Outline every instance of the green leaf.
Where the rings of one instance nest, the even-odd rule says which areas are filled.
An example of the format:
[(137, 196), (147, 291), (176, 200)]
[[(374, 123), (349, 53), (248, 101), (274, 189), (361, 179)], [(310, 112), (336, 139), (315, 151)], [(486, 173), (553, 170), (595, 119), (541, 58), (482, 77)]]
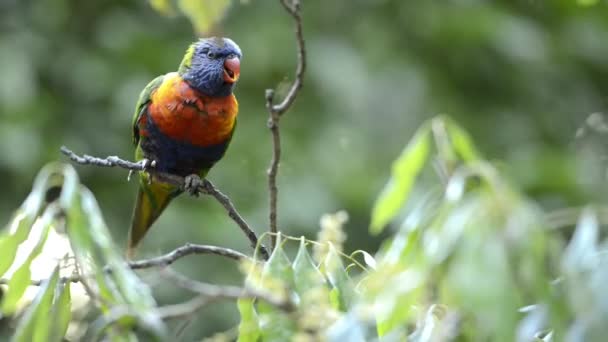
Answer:
[(350, 279), (341, 260), (340, 256), (331, 244), (326, 258), (324, 261), (322, 270), (329, 280), (333, 288), (330, 293), (330, 299), (335, 308), (342, 311), (347, 311), (350, 307), (353, 300), (354, 293)]
[(19, 244), (26, 240), (28, 236), (32, 226), (44, 208), (46, 194), (50, 187), (61, 185), (62, 179), (60, 173), (64, 167), (60, 164), (49, 164), (40, 171), (36, 178), (31, 192), (23, 203), (13, 216), (7, 228), (12, 233), (5, 233), (0, 236), (0, 249), (2, 252), (2, 258), (0, 258), (0, 275), (3, 275), (10, 267), (14, 261)]
[(237, 302), (237, 306), (240, 314), (241, 320), (238, 329), (239, 333), (238, 338), (238, 342), (256, 342), (260, 338), (261, 332), (259, 327), (259, 323), (256, 311), (255, 312), (254, 301), (253, 299), (238, 299)]
[(295, 287), (296, 291), (301, 298), (303, 298), (305, 293), (315, 288), (325, 285), (325, 279), (323, 275), (315, 265), (312, 258), (307, 250), (304, 237), (301, 237), (300, 246), (292, 267), (293, 267)]
[(214, 25), (222, 19), (230, 4), (230, 0), (179, 0), (178, 5), (179, 9), (190, 19), (197, 33), (203, 34), (208, 33), (210, 29), (212, 29)]
[(262, 271), (262, 276), (272, 278), (272, 279), (281, 281), (286, 287), (294, 287), (294, 277), (291, 262), (283, 250), (281, 238), (278, 235), (276, 246), (265, 265)]
[(458, 155), (463, 161), (468, 162), (479, 160), (481, 155), (477, 150), (469, 134), (451, 119), (446, 119), (445, 122), (447, 130), (449, 136), (454, 149)]
[(39, 239), (29, 255), (22, 265), (21, 264), (10, 279), (8, 285), (8, 289), (3, 299), (1, 310), (3, 314), (10, 315), (16, 311), (18, 302), (26, 291), (31, 282), (31, 273), (30, 268), (33, 261), (41, 252), (48, 235), (51, 223), (55, 216), (56, 212), (50, 208), (35, 224), (39, 225), (41, 230)]
[(59, 269), (56, 267), (50, 279), (44, 283), (34, 301), (21, 319), (13, 336), (12, 341), (17, 342), (44, 342), (48, 341), (49, 331), (51, 326), (52, 320), (50, 316), (51, 305), (59, 276)]
[(430, 123), (427, 122), (419, 129), (398, 158), (393, 162), (391, 177), (373, 206), (370, 230), (372, 234), (379, 234), (384, 228), (397, 214), (406, 201), (412, 188), (416, 178), (429, 158), (429, 154), (431, 141), (430, 136)]
[(14, 235), (9, 235), (7, 234), (0, 237), (0, 249), (2, 252), (2, 258), (0, 258), (0, 275), (2, 275), (9, 269), (13, 262), (15, 258), (19, 243), (21, 242)]
[(562, 262), (562, 266), (565, 271), (570, 273), (581, 272), (587, 270), (593, 271), (599, 261), (599, 256), (597, 243), (599, 236), (599, 223), (595, 212), (587, 207), (582, 213), (573, 236), (563, 255)]
[(62, 340), (66, 333), (71, 319), (71, 284), (69, 282), (62, 285), (64, 286), (59, 285), (58, 294), (54, 301), (51, 315), (54, 323), (52, 327), (51, 341), (62, 341)]
[(15, 312), (17, 308), (17, 304), (27, 289), (31, 282), (31, 273), (30, 268), (31, 264), (31, 260), (29, 259), (18, 268), (8, 282), (8, 289), (3, 297), (2, 310), (3, 315), (9, 315)]
[[(80, 186), (80, 195), (71, 200), (67, 195), (65, 203), (72, 203), (68, 215), (70, 225), (69, 229), (70, 241), (80, 264), (92, 268), (88, 271), (95, 273), (96, 284), (100, 295), (109, 306), (101, 308), (105, 313), (110, 314), (112, 305), (122, 305), (129, 308), (129, 315), (124, 317), (134, 319), (139, 329), (148, 333), (153, 340), (166, 340), (166, 327), (155, 310), (156, 304), (150, 290), (128, 266), (112, 240), (100, 209), (92, 193), (84, 187)], [(110, 268), (111, 272), (106, 272), (106, 267)], [(111, 324), (117, 321), (112, 319)]]

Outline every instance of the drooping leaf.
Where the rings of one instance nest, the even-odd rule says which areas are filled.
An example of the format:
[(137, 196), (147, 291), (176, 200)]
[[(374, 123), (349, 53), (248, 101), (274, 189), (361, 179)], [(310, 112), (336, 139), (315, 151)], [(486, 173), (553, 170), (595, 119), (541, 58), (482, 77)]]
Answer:
[(479, 160), (481, 155), (477, 150), (469, 134), (457, 124), (453, 120), (445, 118), (446, 128), (454, 150), (463, 161), (468, 162)]
[(17, 308), (18, 301), (21, 299), (31, 282), (31, 273), (30, 268), (33, 261), (41, 252), (47, 239), (50, 226), (56, 214), (55, 210), (50, 209), (35, 223), (40, 231), (38, 238), (38, 240), (24, 262), (18, 268), (10, 279), (8, 285), (8, 290), (3, 298), (1, 310), (3, 314), (8, 315), (13, 313)]
[(52, 321), (50, 315), (51, 306), (59, 276), (59, 269), (56, 268), (50, 279), (45, 282), (38, 293), (34, 301), (21, 319), (13, 336), (12, 341), (17, 342), (47, 342)]
[(62, 285), (58, 285), (58, 294), (54, 300), (51, 315), (53, 321), (51, 337), (51, 341), (62, 341), (62, 340), (66, 333), (71, 319), (71, 285), (69, 282)]
[(261, 335), (258, 318), (256, 313), (253, 299), (237, 299), (237, 305), (241, 318), (238, 329), (239, 333), (238, 338), (238, 342), (257, 342)]
[(375, 234), (380, 233), (383, 229), (398, 213), (408, 198), (409, 194), (418, 175), (429, 158), (430, 147), (431, 143), (430, 136), (430, 125), (428, 122), (419, 129), (398, 158), (393, 162), (391, 177), (373, 206), (370, 231)]
[(593, 269), (599, 261), (599, 254), (597, 250), (597, 244), (599, 236), (599, 223), (595, 214), (591, 209), (585, 209), (582, 213), (573, 236), (564, 253), (562, 264), (566, 272), (580, 272), (589, 269)]
[[(89, 190), (81, 186), (80, 193), (73, 202), (72, 208), (69, 212), (70, 232), (70, 240), (80, 265), (87, 265), (95, 275), (96, 286), (101, 297), (109, 304), (125, 306), (130, 309), (128, 314), (121, 316), (121, 319), (109, 319), (108, 324), (118, 324), (130, 328), (135, 326), (149, 334), (149, 338), (159, 341), (166, 339), (166, 327), (154, 309), (156, 305), (149, 289), (135, 274), (128, 266), (112, 242), (109, 231), (103, 219), (101, 212), (93, 195)], [(111, 314), (110, 307), (102, 308), (107, 314)]]
[(62, 182), (62, 178), (61, 173), (63, 169), (62, 164), (49, 164), (40, 171), (35, 180), (32, 190), (26, 199), (14, 215), (4, 233), (0, 235), (0, 249), (2, 252), (2, 258), (0, 258), (0, 276), (4, 274), (10, 267), (14, 261), (19, 244), (26, 240), (33, 224), (44, 209), (45, 199), (48, 190), (54, 186), (59, 186)]
[(30, 268), (31, 264), (31, 260), (27, 260), (18, 268), (8, 282), (8, 290), (3, 297), (2, 306), (2, 311), (3, 315), (11, 315), (17, 308), (17, 304), (27, 289), (31, 282), (31, 273)]

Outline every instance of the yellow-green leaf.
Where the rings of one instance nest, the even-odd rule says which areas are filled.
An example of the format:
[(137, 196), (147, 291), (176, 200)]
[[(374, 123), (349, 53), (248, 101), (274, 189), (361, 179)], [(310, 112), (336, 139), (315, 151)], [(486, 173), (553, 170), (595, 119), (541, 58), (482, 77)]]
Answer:
[(66, 333), (71, 319), (71, 285), (69, 282), (63, 285), (59, 285), (59, 293), (53, 304), (52, 315), (54, 322), (51, 335), (52, 341), (62, 341), (62, 340)]
[(416, 178), (429, 158), (429, 154), (431, 142), (430, 137), (430, 125), (428, 122), (419, 129), (398, 158), (393, 162), (391, 177), (373, 206), (370, 231), (375, 234), (380, 233), (384, 228), (397, 214), (406, 201), (416, 179)]
[(41, 287), (35, 299), (19, 322), (15, 333), (11, 341), (18, 342), (48, 342), (49, 329), (52, 325), (52, 319), (50, 316), (50, 309), (59, 276), (59, 271), (56, 267), (50, 279), (44, 283)]
[(197, 32), (201, 34), (208, 33), (214, 26), (218, 22), (222, 19), (230, 4), (230, 0), (179, 0), (178, 5), (179, 9), (189, 18)]
[(237, 302), (237, 306), (240, 314), (241, 320), (239, 324), (238, 331), (239, 331), (238, 342), (256, 342), (260, 337), (260, 331), (258, 318), (255, 310), (254, 303), (254, 299), (239, 299)]
[(480, 159), (480, 154), (475, 147), (473, 141), (468, 133), (452, 120), (446, 118), (445, 122), (447, 130), (449, 136), (454, 149), (458, 155), (463, 161), (468, 162), (474, 161)]

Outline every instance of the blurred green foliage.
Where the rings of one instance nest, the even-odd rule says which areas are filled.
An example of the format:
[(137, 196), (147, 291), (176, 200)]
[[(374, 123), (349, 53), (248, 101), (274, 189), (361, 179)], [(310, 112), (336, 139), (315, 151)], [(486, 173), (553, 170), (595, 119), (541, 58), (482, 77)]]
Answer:
[[(376, 250), (381, 238), (369, 239), (370, 208), (390, 172), (390, 163), (425, 119), (438, 113), (448, 113), (469, 131), (483, 154), (498, 161), (500, 183), (518, 184), (515, 196), (506, 208), (493, 195), (483, 192), (459, 205), (464, 213), (477, 212), (490, 204), (488, 224), (502, 221), (512, 207), (535, 199), (534, 210), (548, 210), (598, 201), (605, 198), (605, 134), (589, 114), (604, 112), (608, 73), (606, 35), (608, 28), (606, 1), (424, 1), (372, 0), (336, 1), (304, 0), (305, 35), (309, 53), (309, 69), (303, 91), (282, 124), (284, 155), (280, 176), (279, 224), (285, 234), (314, 236), (321, 214), (345, 208), (351, 217), (345, 228), (348, 238), (344, 250)], [(27, 194), (36, 173), (47, 162), (59, 159), (58, 147), (63, 144), (88, 154), (131, 156), (130, 115), (140, 89), (156, 75), (175, 70), (188, 43), (194, 39), (192, 24), (182, 17), (162, 17), (143, 1), (27, 1), (7, 0), (0, 3), (0, 177), (5, 195), (0, 198), (0, 217), (7, 217)], [(244, 50), (243, 73), (236, 93), (241, 106), (238, 129), (226, 158), (211, 171), (210, 178), (226, 193), (258, 232), (266, 231), (267, 213), (265, 174), (270, 155), (270, 137), (265, 127), (264, 90), (292, 78), (296, 59), (290, 19), (274, 1), (233, 2), (220, 25), (214, 25), (214, 33), (232, 37)], [(183, 197), (174, 203), (144, 242), (141, 256), (156, 255), (188, 241), (221, 245), (247, 251), (247, 241), (215, 202), (209, 199), (195, 200)], [(96, 195), (114, 239), (124, 245), (135, 189), (122, 170), (78, 168), (82, 181)], [(459, 297), (482, 271), (504, 266), (505, 252), (495, 260), (479, 256), (484, 241), (504, 251), (504, 242), (487, 231), (488, 236), (467, 233), (468, 250), (458, 248), (453, 254), (457, 260), (487, 260), (487, 264), (468, 278), (464, 270), (447, 272)], [(239, 283), (242, 277), (229, 261), (211, 257), (182, 259), (175, 267), (192, 277), (218, 283)], [(183, 335), (187, 340), (230, 328), (239, 322), (237, 308), (218, 304), (198, 314)], [(440, 187), (428, 164), (411, 190), (404, 212), (440, 210), (442, 220), (450, 217), (427, 190)], [(143, 278), (150, 281), (159, 304), (173, 303), (186, 298), (169, 283), (143, 271)], [(552, 250), (553, 238), (522, 247), (525, 252), (538, 244)], [(524, 226), (535, 226), (527, 220), (528, 203), (523, 205)], [(427, 315), (431, 323), (440, 307), (435, 306)], [(431, 259), (416, 267), (430, 267), (439, 261)], [(519, 299), (509, 302), (509, 307), (530, 303)], [(448, 306), (461, 303), (461, 298), (448, 298)], [(421, 249), (405, 253), (415, 260)], [(442, 155), (449, 172), (455, 166)], [(566, 286), (586, 284), (584, 277)], [(442, 221), (435, 224), (439, 234), (443, 234)], [(496, 314), (487, 316), (491, 327)], [(504, 317), (515, 322), (514, 312)], [(495, 279), (500, 286), (514, 286)], [(344, 322), (358, 318), (346, 315)]]

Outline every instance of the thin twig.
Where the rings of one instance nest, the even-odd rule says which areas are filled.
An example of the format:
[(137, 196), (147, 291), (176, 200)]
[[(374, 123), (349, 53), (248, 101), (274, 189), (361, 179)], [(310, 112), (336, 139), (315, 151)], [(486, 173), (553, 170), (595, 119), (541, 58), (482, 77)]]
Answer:
[(165, 267), (170, 265), (179, 259), (187, 255), (194, 254), (214, 254), (230, 258), (238, 261), (239, 260), (248, 259), (249, 257), (241, 253), (234, 250), (222, 247), (206, 245), (199, 245), (187, 243), (183, 246), (179, 247), (164, 255), (152, 258), (129, 262), (128, 265), (133, 269), (138, 269), (154, 267)]
[(276, 244), (277, 222), (277, 202), (278, 198), (277, 177), (281, 155), (281, 148), (279, 124), (280, 118), (291, 106), (295, 100), (302, 86), (306, 67), (306, 52), (302, 26), (301, 7), (300, 0), (280, 0), (281, 4), (294, 20), (297, 51), (297, 65), (295, 75), (295, 79), (287, 94), (280, 103), (274, 104), (274, 97), (275, 93), (273, 89), (267, 89), (265, 95), (266, 103), (266, 107), (269, 113), (269, 117), (267, 125), (271, 132), (272, 137), (273, 153), (269, 168), (267, 172), (268, 180), (269, 202), (269, 223), (271, 235), (271, 249), (274, 249)]
[[(61, 152), (74, 162), (83, 165), (90, 165), (104, 167), (118, 167), (133, 171), (143, 171), (147, 172), (156, 180), (175, 185), (184, 188), (184, 177), (171, 174), (154, 171), (155, 163), (154, 161), (143, 160), (138, 162), (127, 161), (115, 156), (100, 158), (87, 155), (80, 156), (75, 153), (66, 147), (62, 145)], [(245, 234), (249, 240), (251, 245), (255, 251), (258, 247), (263, 258), (267, 260), (269, 255), (265, 247), (259, 243), (257, 236), (238, 212), (229, 197), (224, 194), (220, 191), (208, 180), (204, 179), (202, 183), (198, 188), (199, 192), (213, 197), (224, 207), (227, 212), (229, 217), (235, 221), (239, 227)]]
[[(156, 267), (166, 267), (183, 257), (193, 254), (213, 254), (225, 257), (239, 261), (240, 260), (249, 259), (249, 257), (242, 253), (228, 248), (208, 245), (200, 245), (188, 243), (175, 249), (170, 252), (163, 255), (151, 258), (128, 262), (128, 266), (132, 269), (142, 269)], [(81, 282), (83, 275), (75, 274), (70, 276), (62, 277), (58, 280), (62, 283), (72, 282), (73, 283)], [(31, 286), (40, 286), (47, 280), (45, 279), (36, 280), (31, 281)], [(1, 278), (0, 281), (0, 285), (6, 285), (9, 283), (9, 279)], [(104, 272), (112, 272), (111, 268), (108, 267), (104, 268)]]
[(159, 307), (157, 311), (160, 317), (164, 319), (181, 318), (192, 315), (210, 303), (213, 302), (213, 298), (203, 295), (199, 295), (186, 302)]
[[(274, 294), (260, 290), (251, 288), (226, 285), (217, 285), (198, 281), (191, 279), (169, 269), (165, 269), (160, 273), (171, 280), (173, 284), (181, 288), (213, 300), (230, 299), (236, 299), (257, 298), (264, 301), (273, 306), (286, 312), (292, 312), (295, 308), (295, 304), (288, 298), (281, 298)], [(209, 302), (202, 303), (198, 301), (202, 306)]]

